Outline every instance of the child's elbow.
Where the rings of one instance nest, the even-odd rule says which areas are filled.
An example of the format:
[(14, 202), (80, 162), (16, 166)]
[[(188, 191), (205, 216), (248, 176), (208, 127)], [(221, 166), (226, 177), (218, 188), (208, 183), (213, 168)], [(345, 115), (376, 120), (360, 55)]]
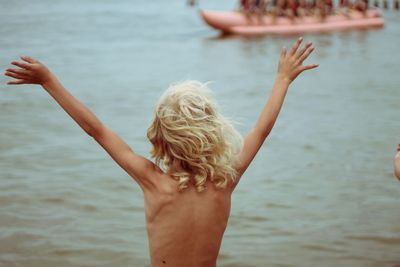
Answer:
[(104, 129), (103, 125), (99, 125), (95, 127), (90, 127), (86, 129), (85, 130), (86, 133), (93, 138), (97, 140), (99, 138), (103, 135), (104, 131)]
[(97, 131), (95, 129), (91, 128), (86, 128), (88, 129), (84, 129), (84, 130), (88, 136), (89, 135), (91, 137), (95, 138), (96, 135), (98, 135)]

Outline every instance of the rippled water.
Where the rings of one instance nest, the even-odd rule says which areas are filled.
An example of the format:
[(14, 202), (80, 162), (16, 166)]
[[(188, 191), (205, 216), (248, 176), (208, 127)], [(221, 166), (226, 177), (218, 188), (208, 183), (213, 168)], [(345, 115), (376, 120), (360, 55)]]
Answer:
[[(304, 38), (314, 42), (316, 51), (310, 62), (320, 63), (320, 68), (301, 77), (291, 87), (284, 108), (272, 134), (243, 179), (233, 198), (233, 211), (219, 257), (219, 266), (230, 267), (247, 266), (357, 266), (389, 267), (400, 266), (400, 184), (393, 179), (392, 164), (395, 144), (399, 142), (400, 80), (399, 70), (400, 12), (389, 11), (385, 13), (387, 24), (383, 30), (358, 31), (308, 35)], [(6, 68), (9, 61), (21, 54), (29, 54), (48, 64), (74, 94), (98, 114), (101, 119), (128, 141), (137, 152), (147, 156), (149, 148), (145, 135), (155, 102), (170, 83), (188, 78), (215, 82), (211, 85), (223, 112), (239, 122), (238, 128), (243, 134), (252, 126), (268, 96), (273, 80), (280, 48), (291, 44), (297, 36), (248, 39), (235, 37), (221, 38), (201, 22), (197, 10), (186, 7), (184, 1), (111, 1), (77, 0), (40, 1), (17, 0), (0, 2), (0, 69)], [(99, 147), (76, 126), (40, 88), (34, 86), (14, 87), (5, 86), (6, 78), (0, 77), (0, 266), (149, 266), (142, 197), (140, 190), (123, 171), (118, 168)], [(233, 2), (204, 0), (200, 3), (203, 8), (233, 9)]]

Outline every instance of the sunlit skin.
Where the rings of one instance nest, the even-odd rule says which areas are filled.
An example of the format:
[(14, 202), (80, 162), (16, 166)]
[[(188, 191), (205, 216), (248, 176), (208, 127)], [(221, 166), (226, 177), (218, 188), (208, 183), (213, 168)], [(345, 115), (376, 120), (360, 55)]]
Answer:
[(284, 101), (289, 85), (303, 72), (319, 65), (304, 65), (303, 62), (307, 59), (314, 49), (311, 42), (300, 48), (302, 40), (300, 37), (288, 52), (283, 48), (280, 57), (276, 79), (269, 98), (264, 107), (258, 120), (245, 139), (239, 157), (239, 163), (234, 167), (237, 171), (237, 178), (235, 182), (231, 181), (225, 189), (215, 189), (212, 183), (208, 181), (206, 190), (200, 193), (192, 186), (182, 191), (178, 191), (178, 182), (159, 169), (154, 163), (137, 154), (116, 134), (102, 123), (89, 109), (70, 94), (48, 68), (38, 61), (26, 56), (21, 57), (22, 61), (14, 61), (10, 63), (15, 66), (6, 70), (5, 74), (13, 79), (7, 83), (11, 85), (32, 84), (41, 85), (87, 134), (91, 136), (112, 158), (119, 165), (137, 182), (144, 194), (145, 211), (151, 261), (153, 267), (167, 266), (180, 267), (211, 267), (216, 266), (216, 262), (230, 213), (231, 196), (240, 179), (273, 128)]
[(400, 144), (398, 144), (397, 148), (397, 152), (394, 158), (394, 173), (396, 177), (400, 180)]

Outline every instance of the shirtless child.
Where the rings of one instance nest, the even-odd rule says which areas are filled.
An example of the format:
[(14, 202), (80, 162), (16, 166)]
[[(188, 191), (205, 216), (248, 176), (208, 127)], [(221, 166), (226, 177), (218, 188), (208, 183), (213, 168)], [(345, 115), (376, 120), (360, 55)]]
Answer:
[(205, 85), (195, 82), (186, 82), (170, 87), (162, 97), (156, 109), (154, 120), (148, 130), (148, 137), (153, 146), (152, 154), (155, 163), (135, 153), (121, 138), (108, 128), (86, 107), (71, 95), (45, 65), (36, 60), (26, 56), (21, 57), (22, 61), (12, 61), (16, 68), (8, 68), (4, 74), (15, 79), (7, 83), (12, 85), (25, 84), (40, 84), (76, 122), (89, 135), (137, 182), (144, 194), (145, 212), (152, 267), (215, 267), (217, 258), (230, 213), (231, 195), (239, 181), (272, 129), (280, 111), (290, 83), (303, 71), (315, 68), (319, 65), (302, 65), (314, 48), (309, 43), (300, 49), (301, 37), (288, 52), (283, 48), (279, 60), (277, 76), (270, 96), (258, 120), (243, 142), (230, 123), (217, 112), (215, 105)]

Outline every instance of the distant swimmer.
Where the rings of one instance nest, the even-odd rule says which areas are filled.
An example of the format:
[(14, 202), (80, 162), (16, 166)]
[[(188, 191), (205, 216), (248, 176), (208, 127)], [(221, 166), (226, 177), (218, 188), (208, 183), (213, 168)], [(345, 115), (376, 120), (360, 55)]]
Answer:
[(230, 121), (219, 113), (207, 85), (196, 81), (187, 81), (170, 86), (162, 96), (157, 104), (153, 121), (147, 131), (147, 136), (152, 146), (151, 154), (153, 161), (139, 155), (133, 150), (114, 132), (100, 121), (92, 111), (73, 96), (47, 67), (37, 60), (26, 56), (21, 57), (22, 61), (11, 62), (15, 67), (6, 70), (5, 75), (14, 78), (7, 83), (11, 85), (38, 84), (69, 114), (75, 122), (107, 152), (116, 163), (130, 175), (143, 191), (145, 214), (151, 262), (151, 267), (215, 267), (223, 236), (227, 226), (231, 208), (231, 196), (242, 177), (273, 128), (281, 109), (290, 84), (303, 72), (319, 66), (314, 64), (308, 66), (304, 62), (314, 50), (311, 42), (300, 48), (303, 38), (299, 38), (289, 51), (283, 48), (279, 60), (275, 83), (256, 123), (243, 140)]
[(400, 180), (400, 144), (398, 144), (397, 148), (397, 152), (394, 158), (394, 173), (396, 177)]

